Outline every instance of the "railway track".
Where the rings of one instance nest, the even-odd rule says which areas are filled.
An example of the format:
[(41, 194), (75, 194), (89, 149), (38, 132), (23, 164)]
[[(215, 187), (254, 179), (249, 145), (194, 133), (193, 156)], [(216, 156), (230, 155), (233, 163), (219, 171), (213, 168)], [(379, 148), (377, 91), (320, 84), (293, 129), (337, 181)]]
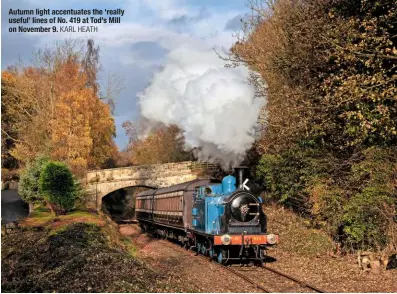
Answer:
[[(212, 263), (238, 276), (249, 283), (256, 288), (266, 293), (282, 292), (295, 293), (311, 293), (309, 292), (318, 293), (324, 293), (326, 292), (312, 285), (302, 281), (292, 276), (266, 266), (258, 267), (254, 267), (246, 269), (239, 267), (236, 269), (232, 266), (228, 266), (222, 265), (215, 262)], [(200, 255), (195, 256), (207, 261), (207, 263), (210, 259)], [(244, 272), (250, 272), (250, 277), (243, 273)], [(265, 285), (271, 281), (271, 287)], [(260, 277), (262, 281), (259, 280), (255, 277)]]
[(237, 271), (244, 272), (250, 272), (250, 275), (254, 281), (260, 285), (268, 285), (267, 288), (268, 292), (274, 292), (303, 293), (324, 293), (327, 292), (315, 286), (303, 281), (296, 278), (290, 275), (269, 267), (267, 266), (261, 266), (263, 267), (243, 268)]
[[(210, 260), (209, 258), (202, 255), (197, 255), (190, 251), (187, 251), (190, 255), (205, 261), (206, 262), (211, 262), (212, 264), (232, 273), (249, 283), (254, 287), (265, 293), (272, 293), (276, 292), (280, 293), (284, 292), (291, 293), (325, 293), (327, 292), (315, 286), (300, 280), (292, 276), (267, 266), (257, 267), (244, 267), (226, 266)], [(180, 246), (171, 242), (166, 242), (177, 249), (182, 250)], [(262, 281), (258, 280), (252, 276), (256, 277), (261, 276)], [(243, 273), (245, 272), (251, 272), (250, 277)], [(271, 285), (265, 285), (270, 281), (271, 281)]]
[(246, 281), (256, 288), (264, 292), (265, 293), (271, 293), (273, 292), (264, 287), (258, 283), (254, 280), (250, 278), (238, 271), (224, 265), (218, 264), (220, 263), (213, 262), (207, 258), (203, 256), (199, 255), (194, 255), (194, 256), (206, 261), (207, 262), (211, 262), (215, 265), (220, 267), (227, 271), (228, 271), (236, 275), (242, 279)]
[(300, 284), (298, 285), (304, 289), (308, 289), (316, 293), (323, 293), (327, 292), (314, 286), (310, 284), (297, 279), (294, 277), (285, 273), (281, 272), (277, 270), (264, 265), (260, 268), (263, 269), (264, 269), (287, 279), (294, 282)]
[[(200, 259), (206, 262), (210, 262), (214, 265), (227, 271), (232, 273), (248, 283), (258, 290), (264, 293), (272, 293), (276, 292), (280, 293), (284, 292), (291, 293), (325, 293), (327, 292), (315, 286), (280, 271), (264, 265), (260, 267), (226, 266), (210, 260), (210, 258), (202, 255), (198, 255), (189, 250), (183, 249), (180, 245), (175, 243), (170, 240), (161, 240), (164, 245), (172, 247), (180, 251), (187, 253), (193, 257)], [(250, 272), (250, 276), (247, 276), (246, 272)]]

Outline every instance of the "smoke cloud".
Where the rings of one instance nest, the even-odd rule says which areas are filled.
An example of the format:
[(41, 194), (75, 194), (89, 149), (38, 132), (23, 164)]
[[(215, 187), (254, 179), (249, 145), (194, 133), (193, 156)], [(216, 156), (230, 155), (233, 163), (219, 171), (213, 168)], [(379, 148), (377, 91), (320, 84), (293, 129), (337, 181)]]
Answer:
[(212, 50), (205, 51), (184, 47), (170, 52), (166, 60), (164, 68), (154, 76), (149, 87), (138, 95), (142, 115), (150, 120), (168, 125), (175, 124), (182, 130), (186, 149), (193, 149), (196, 156), (199, 160), (220, 163), (225, 167), (238, 164), (243, 160), (246, 152), (252, 145), (254, 141), (254, 132), (260, 110), (264, 103), (263, 99), (254, 99), (254, 87), (246, 83), (249, 76), (248, 69), (244, 67), (230, 68), (225, 67), (225, 63)]

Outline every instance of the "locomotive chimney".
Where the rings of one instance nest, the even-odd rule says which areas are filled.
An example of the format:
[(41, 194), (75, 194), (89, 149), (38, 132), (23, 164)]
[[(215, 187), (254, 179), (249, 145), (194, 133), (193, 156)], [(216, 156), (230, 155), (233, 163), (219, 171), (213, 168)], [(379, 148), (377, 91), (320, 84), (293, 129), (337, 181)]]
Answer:
[(238, 189), (242, 188), (243, 183), (245, 178), (243, 177), (245, 176), (248, 169), (248, 167), (244, 166), (237, 166), (239, 167), (234, 167), (235, 174), (236, 178), (236, 188)]

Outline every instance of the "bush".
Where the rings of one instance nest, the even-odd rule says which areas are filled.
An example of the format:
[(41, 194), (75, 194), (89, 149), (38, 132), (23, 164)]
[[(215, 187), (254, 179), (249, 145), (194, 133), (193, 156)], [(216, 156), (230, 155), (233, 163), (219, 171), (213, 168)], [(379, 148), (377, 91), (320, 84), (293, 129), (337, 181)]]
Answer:
[(311, 217), (315, 225), (326, 223), (327, 232), (332, 236), (335, 241), (340, 241), (340, 227), (346, 203), (345, 191), (334, 185), (332, 185), (329, 179), (324, 178), (315, 180), (310, 184), (307, 185), (307, 191), (309, 195), (311, 208)]
[(383, 187), (369, 187), (353, 196), (346, 207), (342, 220), (342, 225), (345, 238), (343, 241), (346, 245), (353, 249), (383, 248), (387, 245), (388, 239), (387, 232), (390, 222), (393, 222), (393, 216), (387, 213), (392, 207), (394, 211), (392, 196), (388, 194)]
[(87, 194), (84, 188), (81, 183), (78, 179), (74, 177), (73, 179), (74, 183), (73, 192), (73, 197), (75, 201), (75, 208), (79, 208), (83, 209), (87, 207)]
[(43, 196), (39, 192), (39, 182), (41, 171), (44, 165), (48, 163), (49, 158), (44, 156), (39, 156), (32, 162), (28, 164), (26, 168), (21, 174), (19, 183), (18, 188), (18, 192), (21, 197), (25, 202), (32, 203), (43, 202), (44, 200)]
[(330, 152), (317, 152), (299, 147), (295, 147), (288, 151), (278, 155), (264, 154), (257, 167), (257, 176), (262, 182), (267, 195), (267, 200), (275, 201), (301, 213), (312, 220), (315, 225), (322, 224), (335, 241), (340, 242), (343, 248), (347, 251), (359, 249), (382, 249), (387, 247), (397, 249), (397, 244), (395, 244), (397, 228), (396, 219), (397, 196), (396, 189), (397, 161), (395, 148), (369, 148), (357, 154), (354, 160), (339, 159), (330, 155)]
[(313, 150), (296, 147), (279, 155), (265, 154), (262, 157), (257, 167), (256, 176), (263, 183), (263, 187), (267, 193), (267, 199), (281, 203), (304, 215), (310, 214), (311, 208), (307, 188), (309, 184), (315, 178), (323, 174), (326, 166), (326, 159), (322, 158), (318, 153)]
[(43, 168), (40, 176), (39, 185), (40, 191), (44, 197), (52, 206), (56, 213), (63, 213), (70, 210), (74, 207), (76, 191), (75, 183), (71, 172), (68, 167), (64, 164), (59, 162), (48, 162)]

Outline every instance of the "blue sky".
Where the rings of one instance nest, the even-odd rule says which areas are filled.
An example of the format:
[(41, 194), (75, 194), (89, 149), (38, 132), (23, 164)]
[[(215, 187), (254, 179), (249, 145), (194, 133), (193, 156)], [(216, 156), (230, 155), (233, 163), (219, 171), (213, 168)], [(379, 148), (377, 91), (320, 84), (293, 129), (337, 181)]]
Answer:
[[(228, 50), (235, 40), (233, 36), (238, 30), (240, 26), (240, 18), (249, 11), (246, 0), (205, 0), (201, 1), (163, 0), (131, 0), (127, 1), (111, 0), (60, 1), (56, 0), (2, 0), (2, 32), (1, 65), (3, 69), (10, 65), (15, 64), (19, 59), (28, 64), (34, 50), (53, 44), (58, 40), (62, 40), (66, 38), (93, 38), (100, 47), (101, 62), (103, 69), (100, 80), (104, 83), (110, 74), (116, 74), (121, 77), (124, 83), (124, 89), (116, 99), (115, 119), (117, 131), (116, 144), (122, 149), (127, 143), (127, 138), (121, 126), (123, 121), (135, 119), (139, 115), (136, 103), (136, 94), (142, 91), (150, 82), (152, 75), (163, 63), (168, 52), (185, 45), (193, 45), (203, 49), (214, 48)], [(10, 8), (15, 9), (72, 9), (94, 9), (115, 9), (120, 8), (125, 10), (121, 24), (99, 26), (99, 33), (8, 33), (8, 12)]]

